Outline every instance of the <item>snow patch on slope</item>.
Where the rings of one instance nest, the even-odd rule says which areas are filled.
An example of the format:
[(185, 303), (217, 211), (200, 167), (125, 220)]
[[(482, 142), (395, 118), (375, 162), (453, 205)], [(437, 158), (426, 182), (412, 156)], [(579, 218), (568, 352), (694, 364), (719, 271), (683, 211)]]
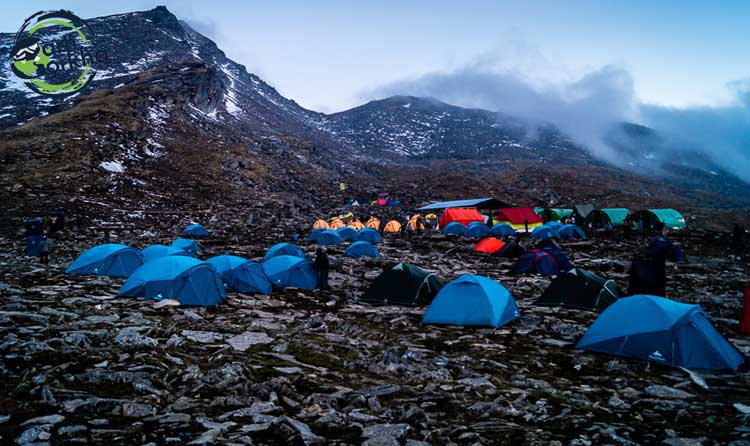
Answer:
[(226, 111), (234, 116), (238, 116), (243, 110), (239, 107), (239, 102), (236, 93), (237, 90), (235, 86), (237, 79), (234, 73), (232, 72), (229, 64), (222, 64), (221, 67), (222, 72), (226, 75), (230, 82), (230, 85), (226, 88), (224, 100)]
[(108, 171), (114, 173), (123, 173), (126, 169), (124, 165), (119, 161), (116, 160), (112, 161), (108, 161), (100, 163), (99, 166)]

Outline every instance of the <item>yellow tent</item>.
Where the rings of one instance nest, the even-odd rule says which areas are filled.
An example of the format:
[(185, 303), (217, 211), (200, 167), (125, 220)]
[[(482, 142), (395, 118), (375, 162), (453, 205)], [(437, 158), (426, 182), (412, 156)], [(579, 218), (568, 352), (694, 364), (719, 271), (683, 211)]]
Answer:
[(379, 219), (375, 217), (371, 217), (367, 222), (365, 226), (368, 228), (371, 228), (379, 231), (381, 223)]
[(329, 229), (329, 225), (326, 221), (319, 219), (313, 225), (313, 229), (321, 228), (325, 229)]
[(340, 228), (345, 226), (342, 220), (340, 219), (334, 219), (329, 225), (329, 229), (336, 230)]
[(399, 222), (395, 220), (391, 220), (385, 225), (384, 230), (385, 233), (396, 233), (401, 231), (402, 227), (402, 226)]
[(360, 230), (360, 229), (364, 228), (364, 226), (358, 219), (354, 219), (347, 225), (350, 227), (351, 227), (356, 230)]

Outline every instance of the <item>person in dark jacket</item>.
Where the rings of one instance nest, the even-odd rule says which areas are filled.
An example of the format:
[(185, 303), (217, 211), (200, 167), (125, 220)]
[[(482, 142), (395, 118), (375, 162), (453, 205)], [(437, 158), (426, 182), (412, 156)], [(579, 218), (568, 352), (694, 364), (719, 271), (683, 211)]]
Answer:
[(328, 279), (330, 264), (328, 256), (324, 248), (318, 248), (316, 252), (316, 256), (314, 262), (314, 266), (318, 272), (319, 278), (319, 288), (322, 290), (330, 290), (330, 287), (328, 283)]
[(666, 297), (666, 268), (664, 259), (658, 259), (647, 256), (636, 256), (632, 261), (629, 273), (629, 282), (628, 295), (645, 294)]

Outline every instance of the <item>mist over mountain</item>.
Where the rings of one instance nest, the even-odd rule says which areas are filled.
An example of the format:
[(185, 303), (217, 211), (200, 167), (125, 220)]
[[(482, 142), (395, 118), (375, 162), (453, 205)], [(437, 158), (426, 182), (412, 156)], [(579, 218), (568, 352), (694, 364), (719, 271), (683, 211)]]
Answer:
[[(747, 82), (734, 82), (727, 85), (735, 94), (736, 100), (723, 106), (709, 107), (675, 108), (640, 103), (636, 97), (632, 75), (624, 68), (609, 65), (586, 73), (577, 79), (567, 82), (541, 84), (518, 72), (501, 65), (491, 57), (485, 57), (451, 72), (437, 72), (384, 85), (364, 94), (368, 97), (379, 98), (398, 94), (431, 97), (459, 106), (492, 110), (525, 120), (533, 129), (543, 123), (551, 123), (598, 158), (626, 169), (640, 168), (642, 160), (631, 155), (644, 156), (649, 159), (663, 158), (670, 159), (676, 154), (686, 154), (689, 158), (706, 160), (750, 183), (750, 96)], [(649, 153), (634, 153), (612, 143), (612, 136), (622, 122), (631, 122), (657, 129), (663, 137), (658, 145), (651, 142)], [(699, 166), (711, 171), (712, 165)]]

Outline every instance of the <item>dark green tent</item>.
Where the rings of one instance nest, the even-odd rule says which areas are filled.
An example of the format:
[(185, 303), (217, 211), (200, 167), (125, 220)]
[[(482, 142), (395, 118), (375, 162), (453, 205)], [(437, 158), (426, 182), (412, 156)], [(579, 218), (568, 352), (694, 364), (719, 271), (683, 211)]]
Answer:
[(538, 305), (559, 306), (594, 311), (602, 311), (619, 298), (615, 281), (605, 279), (591, 272), (581, 269), (572, 269), (553, 280), (541, 296), (535, 303)]
[(427, 305), (431, 303), (437, 293), (442, 288), (443, 283), (435, 274), (429, 273), (413, 265), (405, 263), (400, 263), (379, 275), (361, 298), (362, 301), (378, 305)]
[(561, 221), (565, 218), (570, 216), (574, 213), (572, 209), (553, 208), (545, 208), (536, 213), (542, 218), (544, 222), (555, 221)]
[(585, 220), (585, 226), (591, 225), (595, 228), (604, 228), (608, 222), (614, 227), (619, 227), (624, 225), (631, 212), (625, 208), (604, 208), (594, 210), (589, 213)]
[(573, 206), (572, 216), (575, 217), (576, 222), (579, 226), (583, 226), (586, 218), (595, 208), (595, 206), (587, 204), (588, 205), (577, 205)]

